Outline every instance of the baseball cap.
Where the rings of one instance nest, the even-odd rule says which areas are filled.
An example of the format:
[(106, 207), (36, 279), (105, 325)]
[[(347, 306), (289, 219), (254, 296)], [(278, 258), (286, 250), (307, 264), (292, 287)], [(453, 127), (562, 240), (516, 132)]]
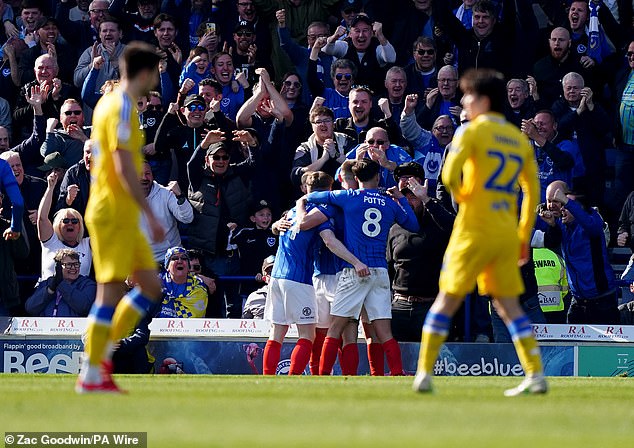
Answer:
[(187, 96), (184, 102), (184, 106), (186, 107), (190, 105), (191, 104), (198, 103), (204, 105), (206, 105), (205, 99), (200, 95), (196, 94), (192, 94)]
[(167, 269), (171, 258), (175, 255), (181, 255), (187, 257), (187, 259), (189, 259), (189, 255), (187, 251), (184, 247), (180, 246), (175, 246), (168, 249), (165, 254), (164, 261), (164, 265), (165, 269)]
[(223, 141), (215, 143), (214, 143), (210, 145), (207, 149), (206, 154), (207, 156), (212, 155), (219, 151), (220, 150), (226, 150), (224, 151), (228, 154), (230, 154), (231, 150), (228, 143), (227, 143)]
[(255, 31), (253, 26), (245, 21), (241, 21), (236, 24), (236, 25), (234, 29), (234, 33), (236, 33), (240, 31), (248, 31), (252, 33), (256, 32)]
[(262, 266), (262, 272), (264, 273), (268, 268), (273, 266), (275, 261), (275, 256), (273, 255), (271, 255), (264, 259)]
[(47, 155), (44, 159), (44, 164), (38, 167), (38, 170), (43, 171), (49, 171), (53, 169), (58, 168), (68, 169), (70, 165), (62, 155), (60, 152), (55, 152)]
[(261, 200), (252, 203), (250, 209), (250, 216), (252, 216), (256, 213), (264, 209), (269, 208), (270, 210), (270, 206), (267, 201), (263, 200)]
[(353, 20), (350, 25), (351, 27), (355, 27), (358, 23), (363, 22), (372, 27), (372, 26), (374, 22), (366, 14), (360, 13)]
[(423, 180), (425, 179), (425, 172), (423, 168), (419, 163), (415, 162), (407, 162), (396, 167), (393, 173), (393, 176), (396, 181), (401, 177), (405, 175), (413, 176)]

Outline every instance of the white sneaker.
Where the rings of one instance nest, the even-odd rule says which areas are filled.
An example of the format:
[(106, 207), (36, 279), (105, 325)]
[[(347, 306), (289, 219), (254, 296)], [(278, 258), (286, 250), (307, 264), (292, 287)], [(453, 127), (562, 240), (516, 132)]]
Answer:
[(544, 376), (540, 375), (539, 376), (527, 377), (516, 387), (505, 391), (504, 394), (507, 397), (511, 397), (518, 396), (524, 394), (545, 394), (548, 390), (548, 386)]
[(432, 384), (432, 375), (428, 373), (424, 372), (417, 372), (415, 376), (414, 381), (412, 387), (415, 392), (424, 393), (429, 393), (433, 391)]

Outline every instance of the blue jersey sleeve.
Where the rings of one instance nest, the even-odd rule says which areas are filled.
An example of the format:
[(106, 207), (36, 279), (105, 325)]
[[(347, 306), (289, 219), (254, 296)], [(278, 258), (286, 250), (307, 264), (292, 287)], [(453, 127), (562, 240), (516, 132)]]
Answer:
[(331, 200), (331, 192), (327, 191), (321, 191), (319, 192), (313, 192), (307, 195), (307, 200), (309, 203), (320, 204), (328, 204), (332, 203)]
[(3, 191), (9, 196), (12, 206), (11, 230), (15, 232), (22, 232), (22, 218), (24, 211), (24, 202), (16, 179), (8, 163), (4, 160), (0, 160), (0, 181)]
[(328, 220), (333, 219), (337, 214), (336, 208), (334, 206), (327, 204), (320, 204), (316, 206), (317, 209), (326, 216)]

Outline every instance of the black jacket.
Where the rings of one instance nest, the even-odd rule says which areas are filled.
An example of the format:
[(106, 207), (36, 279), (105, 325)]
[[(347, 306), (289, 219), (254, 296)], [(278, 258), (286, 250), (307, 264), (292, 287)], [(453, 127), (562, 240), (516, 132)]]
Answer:
[(252, 158), (238, 165), (231, 165), (224, 175), (217, 175), (204, 166), (205, 150), (199, 145), (187, 165), (190, 182), (188, 192), (188, 197), (194, 209), (194, 219), (189, 228), (190, 237), (189, 242), (191, 247), (200, 249), (209, 254), (221, 253), (227, 246), (229, 232), (226, 223), (234, 222), (241, 226), (247, 225), (249, 217), (250, 187), (249, 189), (250, 177), (253, 169)]
[(444, 254), (452, 231), (455, 215), (452, 211), (448, 210), (437, 199), (432, 199), (427, 203), (425, 212), (418, 219), (420, 230), (415, 233), (409, 232), (396, 223), (391, 227), (388, 238), (387, 253), (388, 271), (392, 280), (393, 291), (405, 295), (410, 295), (433, 298), (438, 294), (438, 282)]
[[(82, 159), (67, 170), (60, 185), (60, 190), (55, 210), (58, 210), (70, 207), (80, 212), (83, 216), (85, 213), (87, 203), (90, 190), (90, 174), (86, 167), (85, 163)], [(73, 202), (69, 206), (66, 202), (68, 187), (73, 184), (79, 186), (79, 191)]]

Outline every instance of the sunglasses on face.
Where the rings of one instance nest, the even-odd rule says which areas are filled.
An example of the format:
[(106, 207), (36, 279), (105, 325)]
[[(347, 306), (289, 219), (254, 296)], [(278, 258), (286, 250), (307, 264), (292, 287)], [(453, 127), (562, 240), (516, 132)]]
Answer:
[(65, 115), (67, 116), (76, 115), (78, 116), (82, 114), (82, 111), (80, 110), (68, 110), (70, 111), (65, 111), (64, 114)]
[(352, 75), (349, 73), (341, 74), (343, 73), (338, 73), (334, 76), (337, 80), (341, 80), (345, 78), (346, 80), (350, 80), (352, 79)]
[(212, 155), (212, 159), (215, 161), (220, 161), (220, 160), (224, 161), (228, 161), (230, 157), (227, 155)]
[(175, 256), (171, 258), (170, 257), (170, 261), (187, 261), (190, 259), (186, 256)]
[(293, 81), (293, 82), (286, 80), (288, 81), (284, 81), (283, 84), (286, 87), (291, 87), (291, 86), (297, 89), (299, 89), (302, 85), (301, 83), (297, 81)]
[(373, 145), (376, 143), (377, 146), (385, 145), (386, 141), (379, 139), (370, 139), (365, 142), (371, 145)]
[(192, 270), (196, 272), (200, 272), (201, 270), (201, 265), (199, 264), (192, 264), (191, 267)]
[(188, 110), (192, 112), (195, 111), (204, 111), (205, 109), (205, 105), (199, 104), (189, 104), (191, 105), (187, 106)]
[(73, 224), (75, 225), (79, 223), (79, 219), (75, 218), (64, 218), (63, 220), (62, 218), (62, 223), (65, 224)]
[(79, 262), (72, 262), (68, 263), (62, 263), (61, 266), (67, 269), (77, 269), (80, 267), (81, 263)]
[(435, 51), (434, 49), (418, 49), (417, 48), (416, 53), (421, 56), (426, 55), (432, 55), (436, 52)]
[(253, 33), (249, 31), (241, 31), (234, 33), (239, 37), (249, 37), (253, 35)]
[(148, 105), (146, 109), (146, 110), (151, 111), (160, 111), (163, 109), (162, 105)]

